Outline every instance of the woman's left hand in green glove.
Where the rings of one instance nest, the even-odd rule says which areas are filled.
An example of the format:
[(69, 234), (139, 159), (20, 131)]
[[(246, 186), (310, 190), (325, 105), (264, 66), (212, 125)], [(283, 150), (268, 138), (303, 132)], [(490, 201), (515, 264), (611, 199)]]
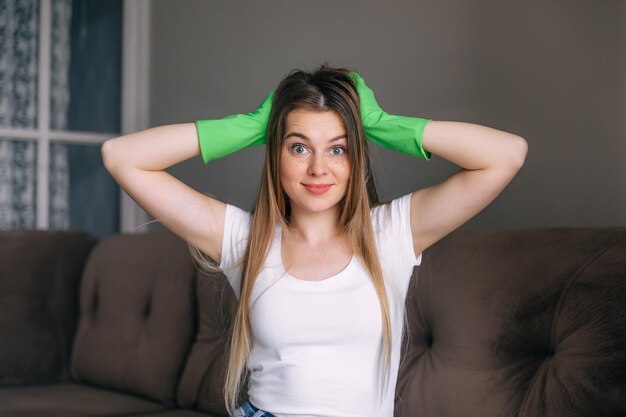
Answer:
[(422, 146), (422, 137), (425, 126), (431, 119), (391, 115), (381, 109), (376, 100), (373, 91), (365, 83), (362, 77), (357, 72), (352, 72), (348, 75), (353, 80), (359, 96), (361, 117), (366, 137), (381, 146), (403, 153), (428, 160), (432, 157), (430, 152), (424, 150)]

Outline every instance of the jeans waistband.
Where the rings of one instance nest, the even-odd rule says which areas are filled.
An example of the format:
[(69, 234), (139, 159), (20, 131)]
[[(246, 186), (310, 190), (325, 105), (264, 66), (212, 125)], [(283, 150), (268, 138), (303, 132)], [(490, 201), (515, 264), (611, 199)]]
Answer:
[(260, 409), (255, 406), (248, 400), (246, 400), (241, 406), (246, 414), (246, 417), (274, 417), (272, 414), (266, 411)]

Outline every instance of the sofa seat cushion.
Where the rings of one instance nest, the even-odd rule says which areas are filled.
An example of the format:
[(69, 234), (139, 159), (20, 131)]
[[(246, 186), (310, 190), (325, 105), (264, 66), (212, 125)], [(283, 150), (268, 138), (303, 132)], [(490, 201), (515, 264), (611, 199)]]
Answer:
[[(172, 410), (165, 412), (160, 412), (152, 414), (137, 414), (136, 417), (149, 417), (151, 416), (166, 417), (222, 417), (222, 415), (211, 414), (207, 414), (202, 412), (189, 410)], [(133, 417), (136, 415), (131, 414), (130, 415), (126, 415), (123, 417)]]
[(135, 396), (109, 390), (105, 390), (84, 384), (70, 383), (61, 384), (7, 387), (0, 388), (0, 416), (23, 417), (73, 417), (133, 415), (130, 413), (148, 413), (161, 411), (167, 409), (161, 404)]

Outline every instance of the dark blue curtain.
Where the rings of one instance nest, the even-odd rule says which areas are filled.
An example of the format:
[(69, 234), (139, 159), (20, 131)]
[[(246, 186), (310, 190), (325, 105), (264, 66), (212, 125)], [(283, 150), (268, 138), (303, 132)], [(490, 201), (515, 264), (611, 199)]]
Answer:
[[(119, 136), (121, 129), (122, 9), (122, 0), (73, 0), (72, 5), (71, 34), (70, 99), (68, 114), (68, 130), (107, 133)], [(100, 146), (78, 145), (69, 145), (70, 195), (70, 228), (83, 230), (99, 238), (119, 232), (119, 187), (103, 166), (100, 150)]]

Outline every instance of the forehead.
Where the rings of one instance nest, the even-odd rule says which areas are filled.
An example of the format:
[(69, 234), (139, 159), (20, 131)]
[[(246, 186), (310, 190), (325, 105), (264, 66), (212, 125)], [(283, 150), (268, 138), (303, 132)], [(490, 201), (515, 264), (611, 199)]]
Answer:
[(286, 133), (293, 131), (297, 131), (301, 133), (314, 132), (328, 132), (340, 134), (345, 132), (343, 121), (337, 112), (333, 110), (323, 111), (316, 111), (305, 109), (294, 109), (287, 114), (286, 121)]

